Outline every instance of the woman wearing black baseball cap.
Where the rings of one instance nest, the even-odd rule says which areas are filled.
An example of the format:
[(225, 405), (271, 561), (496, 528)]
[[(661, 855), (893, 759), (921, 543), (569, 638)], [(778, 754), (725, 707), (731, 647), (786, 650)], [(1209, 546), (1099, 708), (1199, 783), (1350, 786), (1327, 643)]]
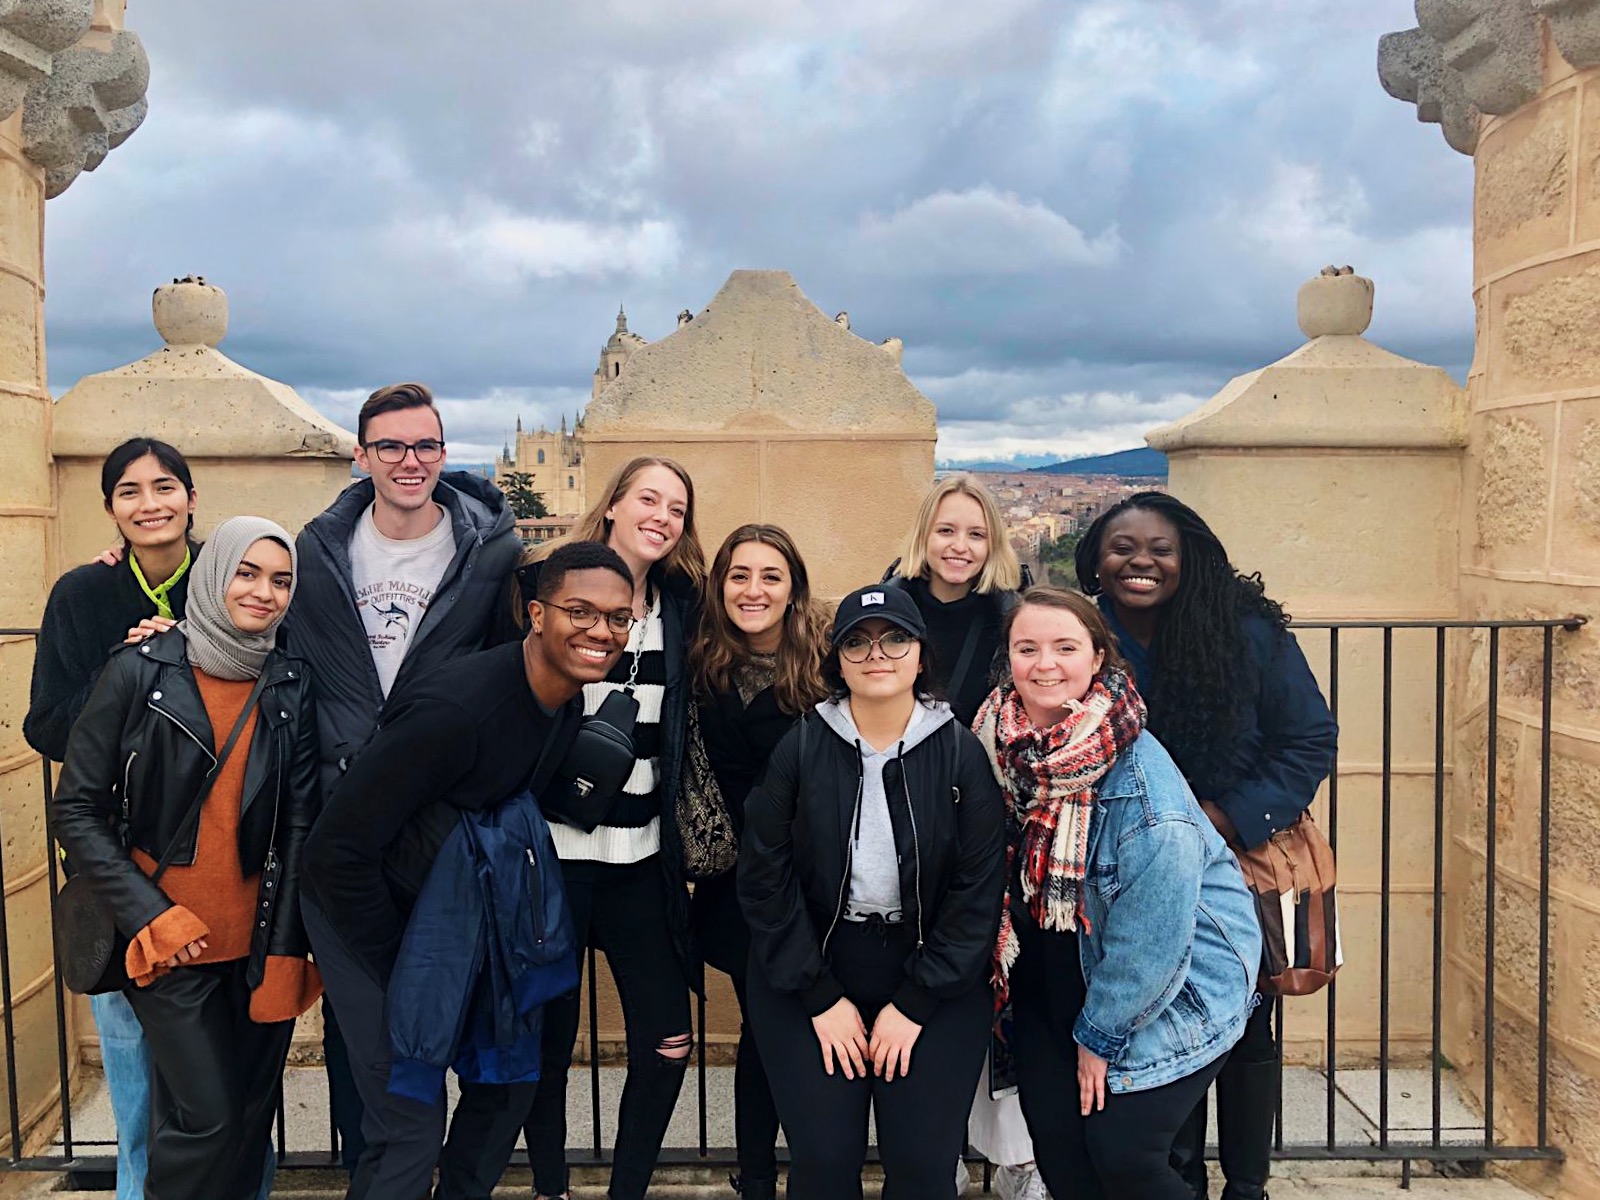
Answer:
[(764, 781), (749, 793), (736, 886), (751, 929), (750, 1017), (791, 1150), (790, 1200), (832, 1200), (860, 1195), (869, 1103), (875, 1113), (886, 1200), (947, 1200), (956, 1194), (950, 1167), (963, 1146), (967, 1111), (986, 1048), (991, 1015), (989, 966), (1003, 886), (1004, 818), (999, 790), (980, 742), (929, 691), (932, 668), (923, 618), (909, 594), (880, 584), (857, 590), (839, 604), (823, 673), (832, 695), (807, 714), (773, 751)]

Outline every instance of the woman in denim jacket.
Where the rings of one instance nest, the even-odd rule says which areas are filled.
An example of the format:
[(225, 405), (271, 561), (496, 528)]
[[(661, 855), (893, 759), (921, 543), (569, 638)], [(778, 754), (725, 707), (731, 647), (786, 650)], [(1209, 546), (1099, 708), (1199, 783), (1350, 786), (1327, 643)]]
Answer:
[(1012, 678), (986, 700), (976, 727), (1007, 797), (1009, 884), (997, 947), (997, 981), (1013, 1005), (1015, 1052), (1021, 1099), (1045, 1182), (1056, 1200), (1084, 1197), (1188, 1200), (1190, 1189), (1168, 1159), (1181, 1126), (1222, 1067), (1253, 1006), (1261, 937), (1238, 863), (1202, 812), (1167, 751), (1143, 729), (1146, 712), (1094, 603), (1074, 593), (1034, 587), (1008, 617), (1006, 636)]

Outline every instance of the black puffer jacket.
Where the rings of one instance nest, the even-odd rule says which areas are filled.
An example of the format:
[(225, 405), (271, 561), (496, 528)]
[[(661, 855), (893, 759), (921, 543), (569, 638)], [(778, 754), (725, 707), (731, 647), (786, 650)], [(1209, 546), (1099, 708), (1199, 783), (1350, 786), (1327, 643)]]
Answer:
[[(899, 858), (903, 919), (920, 932), (893, 1003), (911, 1020), (924, 1025), (940, 1001), (962, 995), (987, 977), (999, 919), (1004, 873), (1004, 809), (1000, 791), (979, 739), (959, 723), (949, 719), (936, 733), (886, 764), (883, 775)], [(798, 994), (809, 1015), (822, 1014), (844, 995), (822, 950), (846, 903), (860, 766), (859, 752), (811, 712), (773, 750), (764, 779), (748, 795), (738, 866), (738, 896), (751, 928), (755, 960), (774, 989)]]
[[(114, 823), (125, 811), (130, 844), (157, 860), (167, 851), (230, 730), (213, 731), (186, 655), (185, 636), (175, 629), (114, 653), (72, 732), (52, 809), (55, 831), (71, 867), (86, 878), (111, 911), (120, 931), (131, 938), (173, 904), (132, 860), (116, 834)], [(261, 895), (266, 924), (252, 941), (249, 977), (256, 980), (268, 954), (304, 957), (309, 948), (298, 910), (302, 844), (320, 809), (315, 711), (307, 666), (274, 649), (265, 662), (256, 726), (249, 746), (235, 745), (233, 755), (248, 751), (238, 831), (239, 856), (246, 877), (259, 872), (273, 849), (279, 861), (279, 887)], [(194, 864), (198, 824), (191, 822), (170, 862), (177, 867)]]
[[(323, 788), (328, 793), (375, 730), (386, 701), (356, 605), (349, 546), (356, 524), (374, 499), (374, 486), (368, 478), (350, 485), (325, 511), (306, 525), (295, 540), (300, 570), (294, 603), (284, 625), (282, 645), (309, 664), (316, 678)], [(508, 578), (521, 552), (511, 511), (499, 490), (488, 480), (461, 471), (442, 474), (433, 497), (449, 514), (456, 551), (416, 632), (389, 693), (392, 698), (401, 695), (412, 677), (427, 673), (443, 663), (514, 637), (503, 601)]]

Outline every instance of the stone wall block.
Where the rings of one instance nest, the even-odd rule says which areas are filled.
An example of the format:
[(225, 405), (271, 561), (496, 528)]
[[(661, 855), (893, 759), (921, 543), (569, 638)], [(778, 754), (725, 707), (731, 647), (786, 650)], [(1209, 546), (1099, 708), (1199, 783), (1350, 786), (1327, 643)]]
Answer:
[[(1183, 452), (1170, 458), (1171, 490), (1204, 514), (1243, 571), (1262, 570), (1270, 593), (1302, 617), (1393, 616), (1398, 607), (1415, 614), (1454, 611), (1459, 554), (1453, 539), (1439, 536), (1439, 523), (1459, 510), (1460, 456), (1452, 451), (1338, 455), (1312, 449), (1253, 449), (1246, 456)], [(1403, 486), (1406, 496), (1428, 499), (1412, 521), (1398, 523), (1393, 519), (1396, 492)], [(1382, 544), (1409, 567), (1398, 575), (1385, 554), (1372, 553), (1371, 546)], [(1305, 502), (1262, 506), (1260, 495), (1303, 497)], [(1327, 536), (1326, 523), (1337, 513), (1338, 537)], [(1345, 399), (1331, 388), (1327, 408), (1335, 409)], [(1305, 642), (1312, 663), (1325, 662), (1325, 651), (1314, 653)], [(1352, 635), (1342, 638), (1348, 654)], [(1326, 639), (1308, 630), (1304, 637)]]
[(1549, 519), (1554, 413), (1551, 405), (1494, 413), (1474, 418), (1474, 444), (1482, 449), (1468, 462), (1467, 491), (1476, 498), (1466, 544), (1472, 561), (1481, 566), (1511, 570), (1543, 570), (1546, 560), (1546, 532)]
[(35, 281), (43, 280), (42, 243), (38, 233), (39, 207), (43, 199), (43, 186), (38, 174), (10, 157), (0, 156), (0, 261), (13, 267)]
[(1579, 85), (1577, 91), (1582, 103), (1582, 113), (1574, 169), (1573, 184), (1576, 207), (1575, 240), (1580, 243), (1600, 238), (1600, 81), (1591, 80)]
[(27, 874), (40, 868), (43, 863), (46, 849), (45, 820), (41, 763), (36, 760), (0, 774), (0, 810), (4, 815), (3, 859), (7, 887), (15, 887)]
[(1563, 572), (1600, 580), (1600, 398), (1568, 402), (1562, 404), (1560, 453), (1556, 468), (1555, 528), (1553, 532)]
[[(4, 537), (0, 537), (0, 627), (35, 628), (42, 613), (51, 580), (39, 570), (39, 564), (46, 561), (49, 532), (45, 516), (8, 518), (4, 526)], [(5, 675), (0, 678), (17, 678), (25, 684), (29, 673), (18, 676)], [(0, 760), (4, 759), (7, 750), (0, 743)]]
[(41, 388), (43, 371), (39, 331), (42, 320), (39, 291), (35, 285), (13, 275), (0, 273), (0, 379), (20, 388)]
[[(1496, 976), (1496, 994), (1531, 1011), (1538, 1003), (1538, 904), (1537, 891), (1498, 869), (1496, 875), (1494, 960)], [(1461, 933), (1457, 946), (1477, 977), (1482, 978), (1487, 944), (1486, 902), (1487, 896), (1485, 863), (1478, 857), (1473, 864), (1465, 893), (1457, 899), (1465, 907)], [(1552, 944), (1556, 943), (1564, 912), (1552, 905)]]
[(1482, 136), (1476, 157), (1477, 173), (1476, 269), (1481, 278), (1529, 257), (1565, 246), (1568, 241), (1574, 170), (1572, 123), (1576, 92), (1569, 89), (1532, 104)]
[[(48, 507), (51, 499), (48, 461), (42, 456), (16, 454), (0, 474), (0, 506)], [(31, 445), (47, 436), (48, 399), (41, 397), (0, 396), (0, 444), (16, 447)]]
[(1592, 319), (1600, 304), (1600, 252), (1589, 252), (1527, 268), (1490, 285), (1488, 305), (1489, 374), (1487, 395), (1501, 401), (1517, 396), (1591, 387), (1600, 376), (1600, 324)]
[(1600, 745), (1562, 738), (1562, 749), (1551, 756), (1551, 867), (1553, 884), (1561, 888), (1587, 895), (1600, 903), (1600, 838), (1595, 835), (1600, 826)]

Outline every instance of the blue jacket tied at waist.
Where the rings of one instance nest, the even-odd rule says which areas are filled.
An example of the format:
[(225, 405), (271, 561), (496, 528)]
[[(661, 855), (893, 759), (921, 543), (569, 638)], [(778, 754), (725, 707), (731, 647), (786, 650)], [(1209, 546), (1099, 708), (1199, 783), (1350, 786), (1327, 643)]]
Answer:
[(438, 1098), (448, 1066), (464, 1081), (503, 1084), (538, 1080), (543, 1004), (579, 985), (577, 950), (558, 861), (547, 823), (531, 793), (525, 791), (493, 809), (464, 812), (440, 851), (412, 912), (389, 983), (389, 1030), (393, 1059), (388, 1090), (428, 1103)]

